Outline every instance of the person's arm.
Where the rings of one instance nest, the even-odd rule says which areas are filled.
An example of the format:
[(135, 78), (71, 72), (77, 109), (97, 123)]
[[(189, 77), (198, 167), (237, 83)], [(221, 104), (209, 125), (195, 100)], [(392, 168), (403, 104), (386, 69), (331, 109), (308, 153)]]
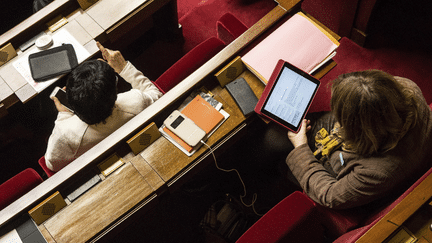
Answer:
[(49, 169), (53, 171), (58, 171), (66, 165), (73, 161), (77, 149), (74, 145), (68, 142), (78, 139), (74, 135), (70, 136), (63, 131), (62, 128), (65, 124), (58, 124), (74, 115), (69, 112), (59, 112), (55, 125), (51, 134), (48, 140), (46, 153), (45, 154), (45, 158), (46, 164)]
[(395, 172), (390, 170), (379, 170), (374, 164), (381, 162), (371, 158), (362, 160), (357, 158), (357, 156), (342, 152), (344, 163), (351, 163), (344, 173), (341, 173), (338, 178), (332, 176), (318, 160), (314, 156), (310, 148), (305, 144), (294, 149), (287, 157), (286, 162), (293, 174), (299, 182), (304, 191), (311, 199), (320, 204), (327, 207), (341, 209), (354, 207), (364, 205), (381, 197), (395, 186), (398, 182), (398, 178), (394, 178)]
[[(343, 172), (338, 174), (338, 178), (334, 177), (315, 157), (312, 152), (307, 143), (306, 131), (310, 129), (306, 120), (304, 119), (301, 130), (296, 134), (289, 131), (288, 136), (295, 147), (287, 157), (286, 162), (292, 173), (296, 178), (305, 192), (311, 199), (320, 204), (332, 208), (350, 208), (366, 204), (380, 197), (397, 184), (398, 179), (394, 177), (394, 170), (398, 167), (387, 168), (384, 163), (385, 162), (375, 158), (360, 158), (355, 154), (344, 152), (335, 152), (335, 155), (330, 158), (330, 164), (341, 163), (339, 153), (341, 154), (344, 165)], [(393, 164), (396, 165), (396, 160)]]
[(104, 47), (97, 41), (97, 45), (100, 50), (105, 61), (121, 76), (128, 82), (131, 84), (133, 89), (136, 89), (142, 92), (143, 96), (145, 96), (152, 99), (153, 102), (159, 98), (162, 94), (156, 86), (141, 72), (134, 67), (130, 62), (126, 61), (120, 52), (111, 50)]
[(162, 94), (159, 90), (147, 77), (143, 75), (143, 73), (138, 70), (129, 62), (128, 61), (126, 65), (124, 68), (120, 73), (120, 77), (121, 76), (128, 82), (132, 85), (132, 88), (141, 91), (143, 95), (151, 98), (153, 102), (155, 101), (162, 96)]

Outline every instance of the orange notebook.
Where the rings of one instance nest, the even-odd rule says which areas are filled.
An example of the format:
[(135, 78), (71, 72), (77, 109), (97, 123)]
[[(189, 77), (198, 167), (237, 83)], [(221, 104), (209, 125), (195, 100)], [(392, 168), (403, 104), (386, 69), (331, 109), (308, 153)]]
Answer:
[(190, 146), (180, 138), (172, 132), (167, 127), (163, 127), (163, 131), (167, 134), (173, 139), (181, 146), (187, 151), (190, 152), (193, 150), (193, 147)]
[(197, 95), (181, 112), (190, 119), (198, 126), (202, 129), (208, 134), (224, 119), (224, 116), (209, 103), (205, 100), (199, 95)]

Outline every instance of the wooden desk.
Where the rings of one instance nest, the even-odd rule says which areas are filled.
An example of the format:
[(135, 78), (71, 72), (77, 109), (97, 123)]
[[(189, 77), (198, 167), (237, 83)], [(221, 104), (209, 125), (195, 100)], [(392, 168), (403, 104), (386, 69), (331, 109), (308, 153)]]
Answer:
[[(46, 23), (59, 14), (61, 14), (67, 18), (68, 22), (63, 28), (68, 30), (78, 41), (82, 45), (88, 50), (90, 54), (88, 58), (94, 57), (99, 51), (95, 45), (95, 41), (106, 42), (111, 42), (109, 47), (116, 47), (116, 49), (126, 46), (145, 32), (145, 31), (154, 26), (170, 33), (174, 33), (178, 29), (178, 25), (175, 0), (100, 0), (84, 11), (75, 4), (69, 3), (77, 1), (67, 0), (56, 0), (51, 4), (13, 29), (7, 32), (0, 37), (0, 46), (9, 42), (16, 48), (42, 31), (50, 35), (54, 34), (47, 30)], [(17, 50), (18, 56), (14, 58), (4, 65), (0, 67), (0, 101), (2, 105), (0, 108), (3, 112), (8, 108), (17, 102), (25, 103), (38, 94), (38, 93), (24, 78), (15, 68), (12, 64), (22, 56), (36, 49), (35, 45), (24, 52)], [(164, 15), (164, 20), (160, 22), (160, 15)]]
[[(148, 180), (153, 176), (149, 175), (150, 170), (142, 168), (146, 166), (142, 161), (134, 161), (134, 163), (128, 162), (86, 193), (39, 226), (40, 231), (49, 242), (86, 242), (92, 239), (96, 240), (108, 233), (117, 222), (125, 220), (133, 213), (143, 207), (155, 202), (156, 198), (155, 189), (161, 185), (161, 180), (156, 178), (156, 180)], [(136, 168), (135, 164), (139, 164)]]
[[(277, 21), (299, 5), (300, 0), (284, 0), (262, 19), (197, 70), (168, 92), (145, 110), (91, 149), (21, 198), (0, 212), (0, 226), (4, 226), (11, 220), (26, 212), (54, 192), (61, 189), (73, 178), (91, 169), (114, 152), (120, 150), (126, 145), (126, 141), (151, 122), (165, 118), (167, 113), (176, 108), (175, 105), (186, 97), (190, 91), (207, 83), (209, 78), (213, 78), (213, 74), (233, 58), (243, 49)], [(140, 164), (149, 172), (154, 172), (153, 177), (157, 179), (157, 174), (163, 182), (159, 182), (152, 186), (153, 193), (157, 195), (167, 187), (174, 186), (175, 182), (184, 177), (187, 171), (198, 165), (203, 158), (209, 155), (206, 149), (202, 148), (195, 158), (185, 158), (181, 165), (163, 172), (164, 165), (162, 160), (144, 152), (142, 158), (128, 154), (123, 157), (130, 161), (144, 161), (150, 166), (151, 170), (144, 164)], [(216, 147), (225, 142), (224, 139), (234, 133), (242, 126), (243, 116), (237, 115), (238, 109), (234, 105), (230, 105), (226, 91), (215, 89), (215, 93), (226, 102), (225, 107), (229, 111), (231, 116), (221, 128), (208, 142)], [(171, 147), (166, 141), (158, 141), (145, 151), (153, 149), (158, 145)], [(224, 135), (222, 131), (229, 127), (235, 129)], [(171, 158), (168, 162), (172, 164), (174, 160)], [(123, 220), (118, 218), (116, 222), (120, 222)], [(97, 233), (101, 236), (105, 233)]]
[[(190, 158), (178, 149), (164, 137), (160, 137), (152, 145), (136, 156), (131, 152), (123, 156), (124, 160), (129, 161), (105, 180), (39, 226), (41, 231), (45, 237), (53, 242), (83, 242), (93, 239), (98, 239), (108, 233), (116, 226), (138, 211), (144, 212), (150, 208), (152, 204), (158, 201), (158, 196), (168, 189), (173, 190), (182, 183), (178, 182), (186, 175), (191, 176), (191, 169), (196, 169), (196, 165), (203, 166), (202, 162), (208, 155), (207, 148), (203, 146)], [(222, 146), (226, 141), (225, 137), (230, 137), (236, 135), (239, 125), (241, 129), (246, 127), (240, 125), (248, 119), (243, 115), (226, 89), (217, 86), (212, 89), (216, 99), (223, 103), (223, 109), (231, 115), (217, 131), (211, 136), (207, 142), (210, 146)], [(262, 93), (264, 86), (252, 73), (246, 72), (247, 79), (258, 96)]]
[(397, 205), (371, 228), (357, 241), (358, 243), (377, 242), (412, 242), (406, 240), (402, 241), (400, 237), (398, 241), (390, 241), (392, 234), (404, 227), (414, 236), (419, 240), (415, 242), (432, 242), (432, 231), (430, 227), (432, 223), (431, 219), (432, 217), (432, 174), (430, 174), (409, 194)]
[[(138, 156), (143, 158), (161, 177), (167, 185), (168, 189), (174, 190), (181, 184), (180, 180), (185, 181), (192, 175), (191, 171), (200, 165), (199, 168), (208, 164), (202, 162), (211, 154), (206, 146), (202, 146), (199, 150), (190, 157), (186, 155), (178, 149), (170, 142), (165, 137), (161, 137), (141, 153)], [(244, 116), (236, 104), (232, 97), (225, 88), (220, 87), (215, 80), (211, 80), (206, 88), (210, 89), (216, 99), (223, 104), (222, 109), (224, 109), (230, 116), (216, 131), (212, 136), (210, 136), (206, 143), (214, 149), (224, 146), (227, 141), (231, 140), (239, 133), (246, 128), (247, 123), (254, 118)], [(251, 87), (257, 97), (261, 96), (265, 86), (258, 78), (249, 71), (245, 71), (241, 76), (245, 78)], [(209, 162), (213, 162), (212, 158)], [(189, 177), (182, 178), (187, 175)]]

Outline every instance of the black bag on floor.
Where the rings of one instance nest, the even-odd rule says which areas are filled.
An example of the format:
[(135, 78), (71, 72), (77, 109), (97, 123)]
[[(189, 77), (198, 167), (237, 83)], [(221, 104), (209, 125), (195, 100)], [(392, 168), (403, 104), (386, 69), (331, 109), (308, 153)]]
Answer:
[(201, 228), (204, 230), (205, 238), (205, 242), (225, 242), (229, 243), (234, 242), (245, 232), (250, 225), (249, 224), (250, 221), (247, 216), (242, 207), (242, 204), (236, 200), (232, 197), (228, 195), (226, 199), (218, 201), (211, 205), (211, 206), (203, 219), (200, 224)]

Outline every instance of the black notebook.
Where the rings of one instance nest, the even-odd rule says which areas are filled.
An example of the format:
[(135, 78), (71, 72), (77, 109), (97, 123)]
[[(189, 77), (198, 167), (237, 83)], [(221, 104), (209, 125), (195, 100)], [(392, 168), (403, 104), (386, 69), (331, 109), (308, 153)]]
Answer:
[(226, 85), (226, 87), (228, 91), (234, 99), (236, 103), (239, 107), (242, 112), (245, 116), (248, 115), (253, 112), (258, 100), (254, 93), (245, 79), (241, 77), (233, 81)]

